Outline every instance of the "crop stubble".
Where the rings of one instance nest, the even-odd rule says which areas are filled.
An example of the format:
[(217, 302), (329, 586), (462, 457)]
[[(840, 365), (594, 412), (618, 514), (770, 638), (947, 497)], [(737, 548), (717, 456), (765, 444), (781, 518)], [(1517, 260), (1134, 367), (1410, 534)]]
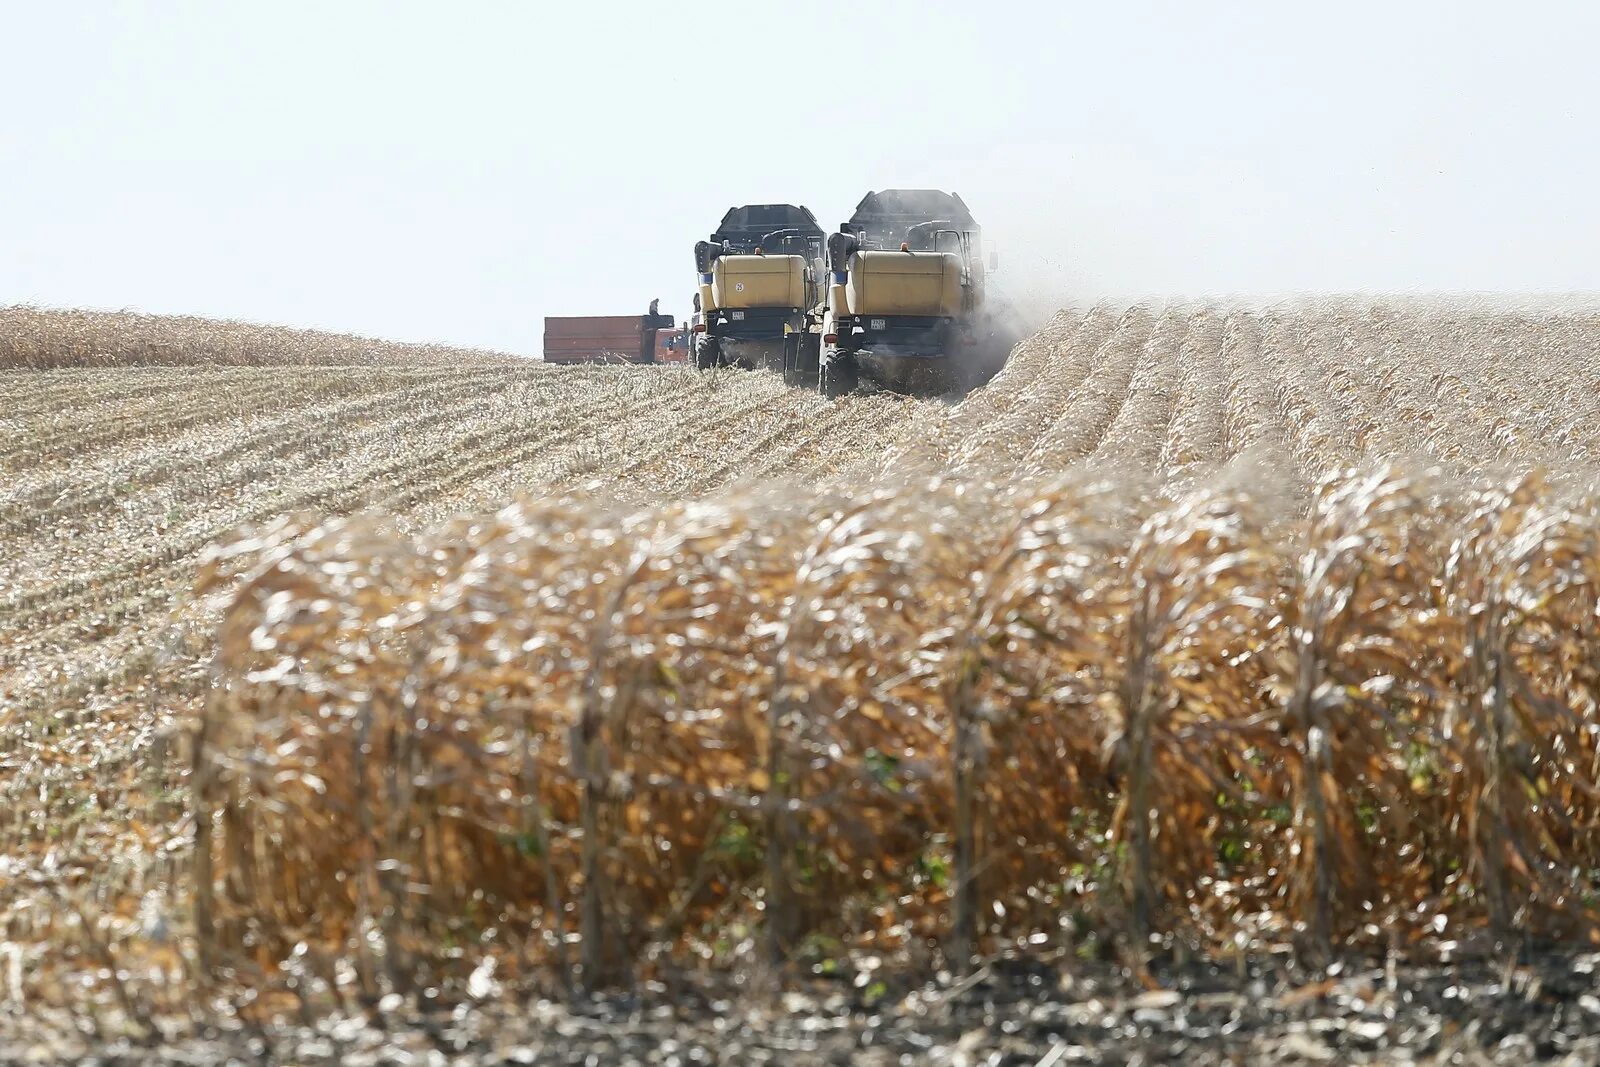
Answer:
[[(14, 363), (109, 365), (3, 374), (0, 617), (7, 740), (9, 938), (30, 961), (23, 999), (62, 1002), (44, 947), (54, 938), (80, 968), (100, 949), (154, 960), (142, 982), (183, 984), (139, 937), (153, 908), (187, 931), (203, 965), (302, 995), (319, 975), (369, 993), (465, 979), (479, 961), (448, 946), (485, 943), (505, 974), (543, 983), (766, 957), (813, 958), (833, 944), (904, 954), (1108, 940), (1243, 952), (1282, 942), (1308, 953), (1593, 933), (1594, 691), (1596, 316), (1585, 310), (1349, 299), (1258, 308), (1200, 303), (1066, 311), (1020, 347), (997, 380), (959, 403), (864, 395), (831, 405), (763, 375), (526, 366), (473, 354), (362, 354), (363, 367), (297, 365), (294, 337), (207, 333), (205, 324), (30, 319)], [(179, 361), (187, 342), (203, 364), (248, 362), (251, 343), (290, 362), (171, 371), (116, 366), (119, 344), (141, 361)], [(41, 904), (63, 871), (95, 920)], [(351, 347), (316, 341), (302, 362), (336, 363)]]

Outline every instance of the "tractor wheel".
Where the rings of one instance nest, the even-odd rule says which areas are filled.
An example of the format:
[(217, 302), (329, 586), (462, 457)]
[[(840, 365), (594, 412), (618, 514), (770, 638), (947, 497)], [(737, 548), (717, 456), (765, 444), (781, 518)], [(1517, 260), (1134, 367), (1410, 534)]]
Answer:
[(770, 345), (763, 345), (758, 348), (752, 360), (752, 369), (780, 373), (784, 373), (788, 363), (788, 342), (786, 338), (775, 347)]
[(801, 336), (799, 355), (800, 378), (797, 384), (805, 388), (816, 388), (820, 370), (821, 337), (818, 333), (807, 332)]
[(719, 341), (710, 337), (702, 335), (696, 339), (694, 350), (694, 362), (697, 370), (704, 371), (716, 368), (722, 364), (722, 360)]
[(783, 350), (783, 374), (785, 384), (791, 387), (801, 385), (803, 380), (802, 368), (800, 364), (802, 335), (796, 334), (791, 334), (784, 337)]
[(831, 361), (821, 365), (819, 377), (819, 390), (823, 396), (833, 399), (847, 395), (856, 389), (858, 382), (858, 373), (853, 359), (847, 356), (837, 356)]

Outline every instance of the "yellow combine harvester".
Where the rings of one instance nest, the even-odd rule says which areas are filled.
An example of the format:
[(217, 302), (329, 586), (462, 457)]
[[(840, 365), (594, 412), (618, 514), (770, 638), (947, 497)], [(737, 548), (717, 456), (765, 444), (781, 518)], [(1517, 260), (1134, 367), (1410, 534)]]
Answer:
[(1004, 332), (985, 308), (985, 272), (979, 227), (959, 195), (935, 190), (887, 190), (868, 194), (838, 232), (827, 238), (808, 209), (782, 203), (731, 208), (709, 240), (695, 245), (698, 286), (692, 322), (694, 361), (701, 370), (721, 366), (782, 369), (788, 384), (814, 387), (830, 398), (854, 391), (862, 380), (905, 393), (964, 390), (987, 380), (1005, 359)]
[[(826, 242), (828, 281), (822, 304), (811, 318), (820, 336), (815, 379), (822, 394), (833, 398), (852, 391), (863, 377), (897, 391), (940, 391), (969, 388), (993, 374), (984, 351), (982, 317), (985, 273), (979, 227), (959, 195), (933, 190), (888, 190), (867, 194), (852, 217)], [(802, 354), (790, 373), (791, 380), (808, 380), (812, 373)]]
[(809, 209), (786, 204), (738, 206), (729, 210), (716, 231), (695, 246), (698, 287), (692, 321), (694, 362), (701, 369), (722, 366), (780, 369), (815, 361), (819, 331), (808, 328), (808, 316), (820, 302), (819, 284), (824, 233)]

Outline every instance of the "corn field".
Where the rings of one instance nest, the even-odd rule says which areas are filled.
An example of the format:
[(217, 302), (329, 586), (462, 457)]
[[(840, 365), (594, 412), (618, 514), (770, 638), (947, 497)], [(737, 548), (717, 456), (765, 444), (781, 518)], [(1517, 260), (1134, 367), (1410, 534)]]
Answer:
[[(928, 973), (1004, 953), (1227, 960), (1286, 952), (1311, 967), (1348, 957), (1434, 958), (1593, 942), (1600, 933), (1600, 634), (1600, 396), (1593, 368), (1600, 314), (1571, 306), (1348, 299), (1257, 307), (1208, 303), (1073, 308), (1019, 346), (994, 382), (959, 401), (865, 393), (831, 404), (768, 375), (618, 367), (546, 368), (468, 352), (412, 361), (352, 340), (353, 354), (291, 334), (248, 340), (234, 326), (7, 311), (0, 379), (0, 619), (7, 825), (0, 888), (8, 1003), (138, 1030), (197, 1000), (258, 1021), (440, 991), (595, 990), (732, 972), (784, 981), (841, 967)], [(196, 353), (184, 374), (143, 365)]]
[(348, 335), (179, 316), (52, 309), (18, 305), (0, 307), (0, 370), (108, 368), (138, 366), (389, 365), (440, 364), (507, 359), (488, 352), (456, 349), (440, 345), (399, 344)]

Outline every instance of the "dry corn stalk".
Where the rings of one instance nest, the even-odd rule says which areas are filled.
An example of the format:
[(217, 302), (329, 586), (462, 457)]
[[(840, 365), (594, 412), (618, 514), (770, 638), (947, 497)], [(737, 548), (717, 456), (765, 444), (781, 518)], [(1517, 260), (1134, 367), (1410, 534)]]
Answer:
[(366, 981), (405, 990), (465, 967), (443, 944), (504, 946), (509, 972), (564, 978), (563, 938), (578, 930), (587, 984), (668, 959), (734, 962), (759, 927), (770, 964), (833, 942), (903, 948), (938, 937), (958, 965), (988, 942), (1058, 930), (1063, 913), (1126, 935), (1142, 955), (1156, 938), (1215, 947), (1288, 937), (1319, 957), (1348, 944), (1405, 942), (1445, 922), (1568, 931), (1591, 913), (1572, 871), (1592, 861), (1594, 554), (1591, 512), (1530, 482), (1504, 500), (1420, 475), (1376, 469), (1329, 480), (1306, 526), (1280, 523), (1266, 504), (1234, 491), (1202, 490), (1167, 505), (1082, 480), (1020, 489), (941, 483), (803, 499), (773, 493), (629, 513), (592, 505), (525, 505), (416, 543), (359, 522), (274, 528), (220, 563), (245, 574), (220, 636), (223, 691), (204, 727), (200, 798), (211, 806), (208, 958), (271, 968), (306, 937), (353, 956)]

